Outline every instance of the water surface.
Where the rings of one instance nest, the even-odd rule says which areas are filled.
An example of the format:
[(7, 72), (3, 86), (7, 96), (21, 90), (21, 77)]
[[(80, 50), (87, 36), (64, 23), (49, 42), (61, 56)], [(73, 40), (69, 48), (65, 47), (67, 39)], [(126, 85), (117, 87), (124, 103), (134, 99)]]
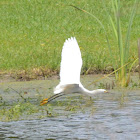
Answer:
[[(36, 140), (59, 139), (63, 140), (70, 139), (77, 139), (100, 140), (104, 139), (117, 140), (140, 140), (140, 89), (134, 90), (122, 90), (116, 89), (114, 90), (110, 90), (109, 94), (96, 95), (94, 99), (93, 98), (86, 108), (84, 104), (90, 100), (88, 97), (83, 97), (82, 99), (78, 96), (72, 94), (74, 102), (71, 103), (76, 106), (76, 100), (83, 100), (84, 101), (79, 103), (81, 103), (81, 109), (74, 111), (69, 111), (64, 108), (68, 106), (66, 102), (65, 107), (60, 107), (53, 105), (53, 110), (61, 114), (54, 117), (49, 117), (42, 119), (22, 120), (18, 121), (6, 122), (0, 122), (0, 138), (8, 140), (15, 139), (32, 139)], [(43, 81), (20, 82), (20, 83), (13, 82), (5, 84), (1, 84), (0, 92), (3, 97), (8, 97), (4, 100), (11, 100), (11, 97), (14, 96), (14, 101), (16, 101), (14, 94), (19, 98), (13, 90), (7, 89), (7, 86), (11, 86), (18, 91), (22, 90), (28, 92), (30, 96), (42, 94), (42, 96), (46, 96), (52, 94), (53, 86), (59, 82), (58, 80), (47, 80)], [(65, 102), (69, 99), (65, 97), (57, 100), (61, 102)], [(52, 104), (56, 102), (55, 100)]]

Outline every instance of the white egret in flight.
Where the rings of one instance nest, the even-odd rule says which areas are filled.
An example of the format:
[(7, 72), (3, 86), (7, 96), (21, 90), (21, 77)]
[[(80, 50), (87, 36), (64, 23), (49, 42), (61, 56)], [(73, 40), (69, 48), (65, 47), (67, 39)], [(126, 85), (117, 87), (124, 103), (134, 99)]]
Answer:
[(84, 88), (80, 81), (80, 74), (82, 65), (82, 61), (80, 49), (77, 42), (75, 37), (70, 37), (72, 38), (67, 39), (64, 44), (62, 51), (61, 61), (60, 74), (60, 82), (56, 87), (54, 90), (54, 95), (49, 98), (44, 99), (41, 103), (41, 105), (42, 105), (51, 101), (56, 98), (57, 98), (66, 94), (74, 93), (78, 93), (85, 94), (89, 96), (93, 96), (98, 93), (104, 93), (108, 92), (104, 89), (99, 89), (90, 91)]

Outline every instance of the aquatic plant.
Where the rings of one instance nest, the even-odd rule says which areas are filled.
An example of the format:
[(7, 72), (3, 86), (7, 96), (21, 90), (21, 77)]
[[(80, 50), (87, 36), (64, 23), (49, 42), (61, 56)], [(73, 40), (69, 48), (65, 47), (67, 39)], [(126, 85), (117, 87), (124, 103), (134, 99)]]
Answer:
[[(133, 61), (131, 61), (131, 66), (130, 63), (130, 59), (131, 59), (129, 55), (129, 51), (130, 45), (129, 46), (130, 38), (131, 28), (134, 17), (136, 10), (137, 4), (137, 0), (135, 0), (133, 7), (131, 11), (130, 20), (129, 18), (129, 23), (126, 35), (126, 39), (124, 40), (123, 40), (121, 24), (121, 5), (120, 0), (111, 0), (112, 4), (113, 16), (111, 16), (112, 13), (108, 11), (107, 7), (104, 0), (102, 0), (102, 3), (107, 15), (108, 19), (109, 22), (112, 28), (114, 37), (116, 42), (117, 42), (118, 50), (119, 54), (118, 52), (119, 57), (117, 60), (113, 57), (111, 44), (110, 43), (109, 36), (105, 27), (101, 20), (96, 17), (96, 16), (91, 13), (76, 6), (72, 5), (69, 5), (93, 17), (99, 24), (103, 29), (104, 31), (111, 58), (113, 67), (115, 71), (114, 71), (116, 79), (118, 84), (122, 86), (128, 86), (130, 79), (130, 73), (133, 66), (138, 59), (136, 58), (133, 59)], [(127, 76), (128, 64), (130, 65), (129, 69), (129, 73)]]
[(8, 106), (2, 105), (0, 109), (0, 121), (15, 121), (25, 119), (23, 120), (27, 119), (31, 119), (33, 118), (35, 119), (48, 117), (52, 116), (51, 109), (51, 107), (50, 106), (46, 108), (43, 108), (37, 105), (35, 105), (29, 102), (20, 102), (16, 103), (12, 104), (14, 105)]

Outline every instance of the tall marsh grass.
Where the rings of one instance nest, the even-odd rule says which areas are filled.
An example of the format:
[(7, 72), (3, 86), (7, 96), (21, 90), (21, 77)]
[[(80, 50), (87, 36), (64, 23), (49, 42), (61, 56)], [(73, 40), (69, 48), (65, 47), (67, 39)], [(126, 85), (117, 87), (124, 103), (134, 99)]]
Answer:
[[(118, 56), (119, 56), (117, 60), (113, 57), (112, 50), (112, 49), (108, 35), (107, 31), (104, 25), (100, 19), (96, 16), (78, 7), (71, 5), (69, 5), (77, 9), (86, 13), (94, 18), (99, 24), (103, 29), (105, 34), (106, 39), (110, 54), (112, 62), (113, 62), (112, 64), (114, 68), (114, 71), (116, 79), (119, 85), (124, 86), (128, 86), (130, 79), (130, 73), (133, 66), (138, 59), (136, 58), (132, 59), (129, 54), (130, 42), (130, 37), (131, 29), (134, 17), (137, 7), (137, 0), (135, 0), (133, 7), (132, 6), (130, 17), (128, 23), (128, 27), (127, 32), (124, 40), (124, 36), (122, 34), (121, 16), (121, 12), (123, 8), (121, 4), (120, 0), (111, 0), (111, 4), (112, 4), (111, 10), (112, 12), (109, 11), (104, 0), (102, 0), (102, 3), (105, 10), (106, 14), (108, 18), (108, 22), (110, 23), (113, 33), (111, 34), (113, 35), (115, 39), (114, 40), (116, 43), (118, 47)], [(129, 68), (129, 73), (127, 75), (128, 70)], [(130, 63), (131, 61), (131, 65)], [(128, 66), (129, 63), (129, 67)]]

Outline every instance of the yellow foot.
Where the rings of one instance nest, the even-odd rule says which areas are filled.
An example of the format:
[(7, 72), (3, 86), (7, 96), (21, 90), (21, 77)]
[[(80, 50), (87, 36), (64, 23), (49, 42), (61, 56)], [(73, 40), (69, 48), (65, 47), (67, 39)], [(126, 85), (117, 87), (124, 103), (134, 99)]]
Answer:
[(41, 106), (47, 103), (48, 102), (48, 98), (44, 98), (46, 99), (43, 99), (40, 103)]

